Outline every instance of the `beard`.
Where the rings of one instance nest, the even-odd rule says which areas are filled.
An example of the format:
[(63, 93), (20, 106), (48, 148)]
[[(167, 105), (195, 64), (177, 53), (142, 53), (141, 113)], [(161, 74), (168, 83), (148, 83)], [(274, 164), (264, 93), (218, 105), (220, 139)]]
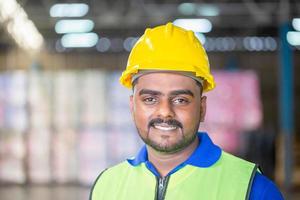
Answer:
[[(139, 134), (139, 135), (145, 144), (151, 147), (158, 152), (164, 153), (166, 154), (170, 154), (178, 152), (184, 149), (190, 145), (195, 140), (197, 136), (197, 132), (198, 128), (194, 128), (193, 133), (184, 134), (184, 130), (182, 124), (178, 121), (173, 119), (165, 121), (161, 119), (157, 118), (152, 120), (148, 123), (148, 128), (147, 133), (144, 137), (142, 133), (141, 135), (141, 131), (137, 126), (137, 130)], [(174, 126), (181, 131), (181, 137), (176, 143), (170, 144), (163, 144), (156, 141), (152, 139), (151, 138), (149, 133), (151, 128), (154, 128), (154, 124), (158, 124), (161, 123), (166, 123), (166, 124)]]
[[(141, 138), (144, 142), (146, 144), (151, 147), (155, 150), (162, 153), (170, 154), (178, 152), (184, 149), (192, 143), (195, 139), (197, 135), (195, 134), (191, 135), (193, 136), (186, 138), (188, 137), (182, 136), (182, 139), (177, 142), (177, 143), (170, 145), (163, 145), (159, 143), (152, 140), (148, 137), (145, 138), (141, 137)], [(147, 137), (149, 135), (148, 133)]]

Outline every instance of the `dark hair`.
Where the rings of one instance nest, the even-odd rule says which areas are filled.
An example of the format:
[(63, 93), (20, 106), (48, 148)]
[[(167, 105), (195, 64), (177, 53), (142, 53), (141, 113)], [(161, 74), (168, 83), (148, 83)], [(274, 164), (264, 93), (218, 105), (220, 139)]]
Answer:
[(132, 90), (133, 90), (138, 81), (139, 78), (138, 78), (134, 79), (134, 81), (132, 83)]

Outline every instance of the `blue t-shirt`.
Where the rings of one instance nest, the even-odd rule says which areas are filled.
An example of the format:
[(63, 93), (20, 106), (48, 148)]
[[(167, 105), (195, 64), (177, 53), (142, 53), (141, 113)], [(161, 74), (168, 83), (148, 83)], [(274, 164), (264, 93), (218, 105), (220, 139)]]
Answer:
[[(186, 165), (190, 165), (198, 167), (209, 167), (218, 161), (221, 155), (222, 151), (220, 147), (214, 144), (206, 133), (200, 132), (198, 134), (199, 141), (199, 145), (187, 160), (176, 167), (167, 174), (170, 175), (174, 173)], [(250, 200), (283, 200), (283, 197), (279, 190), (273, 182), (265, 176), (257, 172), (253, 180), (253, 183), (251, 189), (250, 196)], [(160, 176), (158, 172), (151, 162), (148, 159), (148, 155), (146, 146), (143, 146), (136, 157), (132, 159), (128, 159), (128, 161), (132, 166), (136, 166), (144, 162), (146, 166), (155, 176), (159, 177)]]

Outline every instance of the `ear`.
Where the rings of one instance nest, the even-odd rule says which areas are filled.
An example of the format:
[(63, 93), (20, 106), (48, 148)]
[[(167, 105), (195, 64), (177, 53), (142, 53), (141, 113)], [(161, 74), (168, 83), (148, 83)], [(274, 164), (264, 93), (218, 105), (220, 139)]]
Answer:
[(201, 99), (200, 108), (201, 106), (200, 110), (201, 108), (200, 113), (200, 121), (203, 122), (204, 122), (205, 117), (206, 113), (206, 103), (207, 97), (206, 96), (202, 96)]

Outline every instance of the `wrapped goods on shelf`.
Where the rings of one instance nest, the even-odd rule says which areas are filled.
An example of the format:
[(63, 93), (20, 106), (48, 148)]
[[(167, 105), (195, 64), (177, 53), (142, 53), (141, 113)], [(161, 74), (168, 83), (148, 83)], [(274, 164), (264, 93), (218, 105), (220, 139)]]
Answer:
[(1, 91), (0, 97), (1, 109), (1, 123), (3, 128), (14, 130), (18, 132), (23, 132), (27, 129), (28, 125), (26, 106), (27, 97), (26, 92), (27, 94), (27, 82), (28, 78), (26, 73), (22, 71), (18, 71), (13, 73), (6, 73), (1, 75), (0, 78), (1, 79), (0, 84)]
[(60, 72), (56, 72), (53, 76), (53, 82), (54, 80), (53, 87), (53, 122), (56, 129), (61, 129), (72, 127), (76, 127), (79, 122), (79, 94), (78, 89), (80, 85), (80, 77), (78, 72), (70, 71), (64, 71)]
[(0, 74), (0, 128), (4, 128), (5, 124), (4, 121), (5, 117), (4, 119), (5, 100), (6, 93), (5, 91), (4, 76), (3, 74)]
[(23, 183), (26, 181), (25, 168), (24, 164), (25, 154), (24, 134), (28, 126), (27, 114), (26, 107), (27, 78), (26, 73), (21, 71), (17, 71), (13, 73), (6, 72), (0, 75), (0, 182)]
[(53, 181), (59, 183), (65, 183), (76, 182), (78, 178), (78, 150), (79, 136), (77, 132), (73, 129), (69, 128), (70, 129), (64, 128), (66, 129), (61, 129), (52, 134), (52, 138), (51, 149), (52, 155), (51, 159), (52, 163), (52, 169)]
[(52, 92), (53, 82), (54, 76), (52, 72), (30, 72), (29, 74), (28, 87), (28, 102), (37, 105), (42, 103), (41, 101), (45, 99), (50, 99), (47, 101), (50, 101), (52, 96)]
[(80, 183), (88, 185), (92, 184), (101, 171), (108, 167), (107, 158), (107, 151), (111, 149), (115, 144), (108, 144), (107, 139), (107, 133), (104, 128), (98, 128), (96, 129), (86, 129), (81, 131), (79, 135), (79, 164), (78, 178)]
[(111, 105), (111, 109), (108, 113), (108, 125), (114, 127), (126, 127), (124, 128), (134, 127), (134, 125), (131, 114), (130, 113), (129, 107), (125, 107), (113, 108), (113, 105)]
[(246, 77), (244, 78), (240, 78), (235, 82), (239, 82), (240, 86), (240, 96), (242, 100), (241, 100), (243, 103), (240, 109), (243, 109), (243, 112), (242, 112), (240, 121), (242, 125), (242, 128), (246, 130), (251, 130), (256, 129), (261, 125), (263, 117), (262, 109), (262, 105), (261, 101), (260, 92), (259, 88), (260, 88), (258, 79), (257, 74), (253, 71), (246, 71), (244, 76)]
[(5, 107), (3, 101), (2, 102), (0, 98), (0, 128), (4, 128), (5, 125), (4, 120), (5, 119), (4, 116), (4, 111)]
[(93, 127), (102, 126), (106, 119), (106, 110), (107, 106), (106, 91), (105, 79), (106, 73), (101, 71), (91, 70), (81, 72), (80, 77), (80, 103), (81, 101), (80, 108), (80, 115), (81, 121), (80, 119), (81, 124), (87, 127)]
[(4, 111), (4, 118), (5, 128), (11, 129), (14, 130), (19, 131), (23, 134), (28, 127), (28, 114), (26, 109), (24, 108), (26, 107), (15, 107), (8, 105), (6, 105)]
[(28, 76), (26, 72), (24, 71), (15, 71), (12, 73), (7, 73), (7, 79), (5, 87), (6, 87), (7, 94), (6, 98), (9, 103), (11, 106), (20, 107), (24, 107), (26, 103), (27, 99), (27, 90)]
[(120, 107), (128, 107), (129, 99), (129, 97), (132, 93), (132, 91), (126, 88), (119, 83), (119, 79), (122, 72), (116, 71), (118, 72), (109, 73), (107, 77), (107, 93), (109, 101), (109, 103), (115, 106)]
[(31, 128), (36, 129), (44, 128), (49, 129), (49, 128), (51, 125), (51, 115), (49, 110), (45, 110), (45, 112), (35, 111), (30, 113), (29, 117), (30, 119), (30, 124)]
[(52, 100), (52, 74), (49, 72), (32, 72), (29, 74), (28, 93), (28, 107), (29, 111), (28, 116), (30, 120), (30, 126), (32, 129), (49, 128), (51, 125), (51, 112), (52, 104), (51, 106)]
[(227, 152), (236, 153), (240, 151), (240, 137), (239, 130), (233, 127), (216, 124), (215, 124), (204, 123), (200, 125), (200, 130), (207, 132), (216, 145), (218, 145)]
[(216, 89), (204, 95), (208, 96), (207, 107), (206, 123), (222, 124), (225, 126), (229, 126), (234, 127), (239, 130), (249, 129), (249, 130), (257, 128), (261, 124), (262, 120), (262, 113), (260, 97), (259, 92), (259, 84), (257, 75), (252, 71), (236, 71), (232, 72), (228, 71), (218, 71), (213, 73), (216, 81), (217, 87)]
[(107, 131), (107, 144), (109, 148), (109, 150), (107, 154), (108, 158), (107, 160), (109, 165), (113, 165), (133, 156), (136, 156), (136, 154), (142, 146), (142, 142), (138, 135), (137, 130), (133, 127), (121, 128), (117, 128), (111, 127), (111, 129)]
[(27, 157), (28, 175), (29, 181), (33, 183), (49, 183), (51, 180), (51, 163), (50, 154), (51, 134), (50, 130), (44, 129), (37, 129), (33, 130), (30, 130), (27, 136)]
[(212, 137), (214, 141), (228, 151), (235, 153), (239, 151), (240, 145), (240, 136), (238, 134), (246, 130), (252, 130), (258, 128), (262, 122), (262, 111), (259, 90), (259, 84), (257, 75), (252, 71), (217, 71), (213, 73), (216, 81), (217, 86), (216, 89), (204, 95), (208, 97), (207, 104), (207, 108), (205, 122), (201, 125), (200, 130), (207, 130)]
[(24, 161), (25, 157), (25, 146), (24, 141), (23, 134), (14, 132), (10, 132), (9, 130), (5, 130), (1, 129), (0, 134), (0, 182), (19, 183), (23, 183), (26, 181)]
[(109, 112), (107, 114), (108, 120), (108, 124), (111, 126), (116, 126), (120, 127), (125, 126), (133, 126), (133, 123), (129, 107), (129, 98), (132, 93), (132, 91), (127, 89), (120, 85), (118, 80), (121, 73), (122, 72), (114, 72), (116, 73), (111, 73), (108, 75), (107, 84), (107, 95)]

